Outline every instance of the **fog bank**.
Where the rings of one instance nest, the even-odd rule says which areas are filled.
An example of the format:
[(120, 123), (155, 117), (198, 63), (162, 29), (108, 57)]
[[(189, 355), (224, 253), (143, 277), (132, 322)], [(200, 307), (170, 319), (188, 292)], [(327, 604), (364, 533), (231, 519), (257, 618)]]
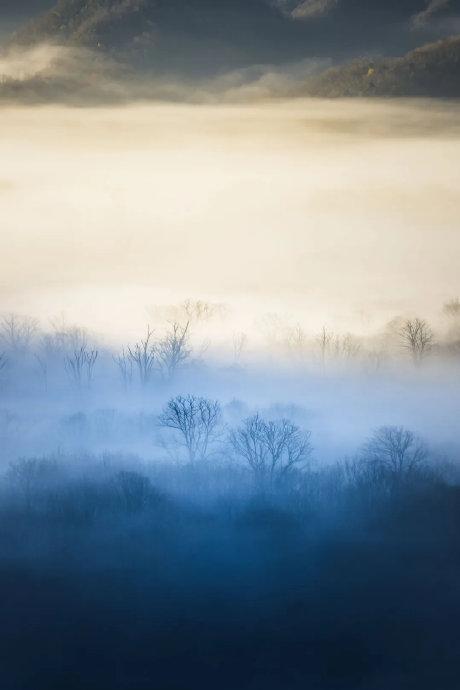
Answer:
[(61, 312), (85, 326), (115, 334), (143, 328), (149, 306), (196, 296), (233, 305), (246, 329), (263, 313), (278, 311), (315, 330), (325, 323), (337, 328), (361, 330), (379, 326), (396, 313), (419, 312), (433, 318), (444, 301), (458, 294), (459, 134), (457, 104), (426, 102), (331, 102), (298, 100), (256, 105), (202, 106), (147, 104), (120, 108), (78, 109), (61, 107), (1, 108), (0, 153), (3, 164), (0, 182), (0, 208), (3, 242), (0, 310), (31, 313), (45, 320)]

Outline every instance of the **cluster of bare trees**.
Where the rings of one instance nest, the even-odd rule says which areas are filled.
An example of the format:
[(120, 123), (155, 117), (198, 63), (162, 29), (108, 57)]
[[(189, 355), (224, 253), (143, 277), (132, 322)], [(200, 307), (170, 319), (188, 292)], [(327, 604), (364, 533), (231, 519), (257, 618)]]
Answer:
[(144, 387), (150, 383), (156, 372), (165, 380), (171, 381), (179, 370), (191, 359), (192, 351), (190, 344), (190, 321), (182, 325), (176, 322), (172, 323), (164, 336), (156, 340), (152, 330), (148, 326), (146, 335), (132, 346), (122, 350), (120, 354), (114, 357), (124, 388), (128, 388), (133, 381), (136, 372), (140, 383)]
[[(259, 488), (273, 489), (296, 471), (303, 474), (310, 469), (313, 449), (311, 442), (311, 432), (301, 428), (286, 418), (270, 420), (258, 413), (243, 419), (239, 425), (229, 429), (224, 425), (221, 407), (218, 401), (192, 395), (175, 397), (169, 401), (158, 418), (160, 428), (172, 431), (172, 435), (167, 441), (169, 448), (184, 449), (187, 460), (191, 465), (222, 456), (231, 457), (247, 466)], [(393, 495), (424, 475), (429, 452), (424, 442), (409, 430), (399, 426), (383, 426), (376, 429), (353, 460), (346, 461), (343, 467), (348, 483), (369, 496), (370, 500), (377, 495)]]
[(14, 353), (26, 352), (32, 344), (35, 337), (38, 332), (38, 321), (29, 317), (21, 316), (14, 314), (6, 314), (0, 320), (0, 341), (5, 350)]
[(274, 421), (266, 420), (257, 413), (243, 421), (242, 425), (230, 432), (229, 441), (236, 456), (244, 460), (250, 467), (258, 483), (272, 486), (295, 468), (303, 468), (310, 458), (312, 451), (312, 447), (310, 443), (311, 431), (303, 431), (297, 426), (288, 420), (284, 419)]
[(427, 447), (423, 441), (410, 431), (402, 427), (394, 426), (382, 426), (374, 431), (372, 435), (363, 446), (356, 458), (346, 463), (346, 470), (348, 477), (352, 484), (371, 500), (383, 495), (393, 495), (424, 474), (429, 453)]
[[(377, 341), (370, 347), (362, 340), (350, 333), (340, 334), (325, 326), (314, 337), (309, 337), (300, 324), (290, 327), (285, 326), (280, 318), (275, 315), (267, 315), (262, 325), (271, 347), (285, 349), (290, 356), (301, 362), (316, 358), (323, 372), (332, 364), (349, 364), (360, 361), (364, 363), (367, 369), (378, 370), (388, 355), (385, 351), (384, 343)], [(419, 366), (435, 349), (435, 338), (433, 330), (427, 321), (416, 317), (412, 319), (396, 320), (397, 326), (395, 335), (397, 348), (408, 355), (415, 365)], [(445, 312), (451, 316), (457, 314), (457, 301), (454, 300), (445, 307)], [(284, 339), (280, 334), (284, 333)]]
[[(0, 318), (0, 347), (0, 374), (4, 371), (11, 362), (18, 362), (24, 358), (32, 360), (46, 391), (51, 370), (56, 369), (56, 363), (62, 362), (70, 383), (77, 389), (90, 388), (94, 378), (96, 363), (99, 358), (99, 352), (96, 347), (89, 345), (87, 333), (83, 329), (67, 325), (63, 317), (52, 321), (50, 333), (40, 333), (37, 322), (29, 318), (11, 314)], [(121, 353), (113, 357), (124, 387), (127, 390), (136, 376), (142, 386), (148, 386), (155, 374), (168, 381), (173, 379), (177, 372), (191, 359), (192, 351), (190, 344), (190, 320), (184, 323), (172, 322), (163, 337), (156, 337), (149, 326), (146, 335), (131, 346), (122, 349)], [(205, 318), (207, 311), (204, 303), (185, 303), (186, 311), (195, 312), (195, 318)]]
[(233, 456), (245, 462), (252, 472), (258, 485), (272, 486), (295, 468), (304, 468), (311, 455), (310, 432), (302, 430), (287, 419), (275, 420), (266, 420), (259, 414), (246, 418), (238, 428), (228, 430), (223, 426), (221, 406), (218, 401), (192, 395), (175, 397), (168, 402), (158, 419), (159, 427), (174, 431), (175, 443), (185, 449), (187, 458), (190, 463), (206, 460), (218, 451), (224, 452), (230, 451)]
[[(290, 327), (276, 314), (267, 314), (259, 323), (273, 350), (282, 356), (287, 354), (299, 362), (319, 365), (324, 373), (335, 366), (362, 367), (365, 372), (378, 371), (392, 356), (397, 357), (403, 354), (418, 368), (434, 353), (451, 358), (460, 354), (460, 299), (452, 299), (444, 305), (443, 314), (448, 320), (448, 334), (437, 340), (430, 324), (422, 318), (394, 319), (380, 335), (361, 339), (349, 333), (341, 334), (324, 326), (318, 334), (309, 336), (300, 324)], [(35, 319), (8, 313), (0, 318), (0, 373), (7, 382), (6, 371), (36, 373), (47, 391), (50, 379), (58, 382), (63, 364), (70, 384), (79, 389), (90, 388), (104, 354), (92, 344), (85, 330), (68, 324), (63, 316), (51, 321), (50, 332), (41, 332)], [(112, 357), (124, 390), (128, 390), (136, 381), (145, 389), (155, 378), (169, 382), (193, 360), (191, 331), (200, 324), (226, 316), (224, 305), (188, 300), (178, 305), (164, 308), (166, 315), (178, 317), (169, 323), (166, 331), (156, 334), (149, 326), (144, 336)], [(246, 333), (235, 333), (230, 348), (233, 364), (239, 366), (248, 341)]]
[(79, 350), (74, 351), (71, 355), (65, 357), (65, 368), (73, 384), (79, 389), (85, 387), (90, 389), (93, 379), (94, 369), (98, 356), (98, 350), (90, 349), (83, 345)]

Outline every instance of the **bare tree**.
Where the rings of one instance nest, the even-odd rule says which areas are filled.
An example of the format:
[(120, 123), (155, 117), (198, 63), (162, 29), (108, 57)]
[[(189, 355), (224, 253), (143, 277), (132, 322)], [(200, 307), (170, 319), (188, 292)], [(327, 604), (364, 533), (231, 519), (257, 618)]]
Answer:
[(70, 379), (74, 383), (77, 388), (82, 388), (83, 386), (90, 387), (93, 379), (94, 369), (95, 364), (98, 357), (98, 350), (88, 350), (84, 345), (80, 349), (75, 351), (70, 355), (65, 358), (65, 367)]
[(8, 361), (5, 353), (1, 352), (0, 355), (0, 374), (6, 369)]
[(285, 476), (295, 467), (302, 468), (311, 455), (312, 449), (310, 442), (311, 432), (303, 431), (297, 426), (285, 419), (278, 421), (266, 421), (258, 414), (257, 414), (246, 419), (240, 427), (231, 431), (229, 439), (235, 454), (245, 460), (253, 472), (257, 482), (261, 484), (272, 486), (276, 480), (280, 480)]
[(38, 325), (36, 320), (26, 316), (20, 316), (16, 314), (9, 314), (3, 316), (0, 321), (0, 339), (8, 350), (15, 352), (22, 352), (28, 350), (38, 330)]
[(226, 305), (219, 303), (213, 303), (201, 300), (193, 300), (189, 299), (184, 301), (181, 306), (186, 319), (190, 323), (208, 321), (218, 316), (224, 316), (227, 310)]
[(146, 386), (150, 382), (153, 372), (156, 359), (156, 349), (153, 340), (153, 332), (148, 325), (146, 336), (135, 344), (133, 348), (128, 347), (128, 354), (138, 371), (140, 381), (142, 386)]
[(126, 391), (131, 385), (133, 377), (133, 361), (129, 354), (123, 348), (121, 353), (113, 357), (114, 361), (118, 368), (121, 378), (124, 390)]
[(218, 401), (192, 395), (184, 396), (177, 396), (169, 401), (158, 419), (160, 427), (171, 429), (177, 432), (181, 443), (185, 447), (190, 464), (207, 458), (213, 444), (217, 441), (219, 434), (219, 427), (221, 423), (221, 409)]
[(432, 350), (434, 343), (434, 334), (427, 322), (418, 318), (411, 320), (409, 319), (405, 321), (399, 332), (401, 342), (404, 349), (409, 352), (415, 364), (419, 365), (423, 360)]
[(155, 307), (149, 311), (155, 319), (178, 322), (183, 325), (188, 322), (192, 325), (209, 321), (215, 318), (222, 317), (227, 313), (227, 308), (225, 304), (208, 302), (209, 301), (188, 299), (178, 304)]
[(454, 318), (460, 318), (460, 298), (454, 298), (445, 303), (443, 309), (444, 313), (448, 316)]
[(317, 343), (319, 348), (320, 359), (323, 372), (325, 372), (327, 359), (329, 355), (332, 344), (334, 340), (334, 333), (328, 330), (324, 325), (321, 331), (316, 338)]
[(162, 340), (156, 345), (156, 358), (161, 372), (166, 379), (171, 380), (177, 372), (179, 368), (183, 366), (191, 356), (191, 350), (189, 346), (189, 330), (190, 322), (188, 321), (183, 327), (177, 322), (172, 323), (170, 329)]
[(410, 431), (402, 427), (392, 426), (384, 426), (375, 430), (372, 435), (363, 447), (361, 453), (362, 458), (368, 466), (368, 470), (381, 477), (389, 479), (394, 483), (399, 484), (421, 468), (428, 454), (425, 444)]

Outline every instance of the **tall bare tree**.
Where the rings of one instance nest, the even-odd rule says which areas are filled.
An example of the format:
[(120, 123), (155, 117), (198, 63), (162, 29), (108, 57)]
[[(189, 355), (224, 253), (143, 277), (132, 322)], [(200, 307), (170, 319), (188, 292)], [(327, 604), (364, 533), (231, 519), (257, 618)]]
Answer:
[(162, 374), (166, 379), (171, 380), (177, 372), (190, 358), (191, 354), (191, 350), (189, 346), (189, 332), (190, 322), (188, 321), (184, 326), (176, 322), (172, 323), (169, 330), (163, 339), (159, 341), (156, 347), (156, 357), (158, 365)]
[(274, 482), (283, 478), (295, 467), (302, 468), (311, 456), (312, 448), (310, 441), (311, 433), (307, 431), (303, 431), (297, 426), (285, 419), (277, 421), (266, 421), (258, 414), (257, 414), (246, 419), (240, 427), (230, 432), (229, 440), (235, 454), (245, 460), (253, 472), (257, 482), (261, 484), (272, 486)]
[(392, 426), (384, 426), (375, 430), (362, 449), (361, 455), (364, 460), (383, 476), (390, 479), (394, 482), (400, 483), (419, 469), (427, 458), (428, 452), (425, 444), (410, 431), (402, 427)]
[(177, 396), (169, 401), (158, 419), (160, 427), (177, 431), (179, 441), (186, 451), (190, 464), (206, 459), (213, 445), (218, 439), (221, 420), (221, 409), (218, 401), (192, 395), (184, 396)]
[(321, 365), (324, 373), (325, 372), (327, 360), (330, 353), (330, 350), (334, 340), (334, 333), (325, 326), (324, 325), (320, 332), (316, 338), (317, 346), (318, 344)]
[(432, 351), (434, 344), (434, 334), (428, 323), (424, 320), (416, 318), (412, 320), (407, 319), (402, 326), (399, 332), (399, 336), (401, 341), (402, 346), (411, 356), (415, 364), (419, 365)]
[(98, 350), (89, 350), (83, 345), (80, 349), (75, 351), (70, 355), (65, 358), (65, 367), (69, 377), (76, 387), (80, 389), (85, 386), (88, 388), (90, 387), (93, 379), (95, 363), (98, 357)]
[(135, 344), (132, 348), (128, 347), (128, 354), (132, 361), (138, 372), (140, 382), (142, 386), (146, 386), (151, 380), (156, 362), (156, 347), (153, 338), (153, 332), (148, 325), (146, 336)]

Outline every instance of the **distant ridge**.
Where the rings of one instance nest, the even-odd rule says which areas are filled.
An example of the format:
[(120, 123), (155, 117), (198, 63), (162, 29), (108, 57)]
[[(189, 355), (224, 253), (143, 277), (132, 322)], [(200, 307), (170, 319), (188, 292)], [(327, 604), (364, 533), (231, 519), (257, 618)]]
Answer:
[(328, 97), (411, 96), (450, 97), (460, 97), (460, 36), (454, 36), (443, 40), (423, 46), (400, 58), (390, 58), (379, 60), (361, 59), (340, 67), (331, 68), (312, 80), (307, 85), (307, 91), (310, 95)]

